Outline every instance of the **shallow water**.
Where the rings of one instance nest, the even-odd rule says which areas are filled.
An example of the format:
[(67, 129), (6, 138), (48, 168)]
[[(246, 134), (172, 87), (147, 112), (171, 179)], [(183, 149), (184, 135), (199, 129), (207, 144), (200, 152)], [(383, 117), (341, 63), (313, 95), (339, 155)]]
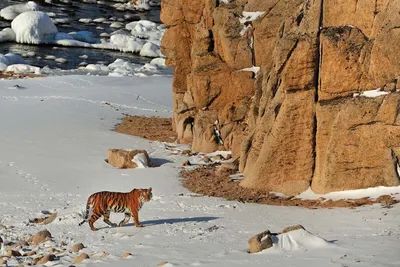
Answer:
[[(74, 69), (78, 67), (80, 63), (85, 62), (89, 64), (96, 63), (101, 63), (108, 64), (119, 58), (135, 63), (147, 63), (152, 59), (129, 53), (98, 49), (75, 48), (71, 47), (64, 47), (25, 45), (13, 43), (0, 43), (0, 53), (4, 54), (10, 52), (18, 53), (23, 56), (27, 64), (29, 64), (41, 67), (48, 66), (52, 68), (69, 69)], [(138, 12), (129, 10), (121, 12), (110, 6), (118, 2), (106, 1), (104, 5), (89, 3), (83, 3), (77, 0), (72, 0), (70, 4), (56, 3), (57, 1), (53, 0), (54, 3), (50, 5), (40, 1), (34, 1), (40, 6), (40, 11), (56, 13), (54, 19), (68, 19), (68, 23), (56, 25), (60, 32), (85, 31), (93, 32), (98, 38), (101, 33), (110, 33), (118, 29), (109, 27), (109, 24), (101, 23), (95, 23), (85, 24), (78, 21), (82, 18), (105, 18), (111, 20), (124, 20), (120, 22), (125, 24), (129, 22), (144, 19), (159, 22), (160, 7), (153, 7), (150, 11), (142, 12)], [(0, 0), (0, 9), (13, 4), (26, 3), (26, 0)], [(53, 55), (57, 58), (63, 58), (67, 59), (67, 63), (62, 64), (44, 58), (49, 55)], [(11, 21), (0, 20), (0, 30), (6, 27), (10, 27)], [(87, 60), (79, 57), (83, 55), (87, 55)], [(104, 29), (95, 29), (100, 26)], [(26, 56), (27, 52), (32, 56)]]

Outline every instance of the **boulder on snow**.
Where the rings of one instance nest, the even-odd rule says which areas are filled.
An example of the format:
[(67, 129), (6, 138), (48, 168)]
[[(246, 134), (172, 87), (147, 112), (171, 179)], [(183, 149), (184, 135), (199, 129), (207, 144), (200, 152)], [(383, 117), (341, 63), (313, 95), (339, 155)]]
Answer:
[(73, 261), (74, 264), (79, 263), (80, 263), (86, 259), (89, 259), (90, 258), (89, 255), (88, 255), (85, 253), (81, 253), (80, 255), (75, 257)]
[(35, 218), (31, 220), (30, 221), (30, 222), (44, 225), (51, 223), (57, 216), (57, 213), (53, 213), (49, 216), (47, 216), (43, 218)]
[(145, 150), (133, 150), (113, 149), (109, 149), (108, 152), (108, 163), (116, 167), (121, 169), (130, 168), (144, 168), (151, 167), (152, 165), (150, 158), (148, 154)]
[(86, 247), (81, 243), (77, 243), (73, 245), (71, 249), (72, 252), (78, 252), (84, 248)]
[(48, 254), (44, 256), (38, 260), (36, 264), (38, 265), (43, 264), (44, 264), (50, 261), (54, 261), (56, 258), (57, 257), (53, 254)]
[(37, 245), (46, 241), (52, 238), (51, 234), (48, 230), (44, 230), (36, 233), (35, 235), (28, 239), (29, 244), (30, 243), (34, 243), (32, 244)]
[(257, 235), (249, 239), (248, 243), (250, 248), (248, 253), (256, 253), (273, 246), (277, 249), (282, 250), (296, 250), (300, 249), (304, 250), (316, 248), (325, 248), (331, 246), (332, 244), (326, 240), (308, 231), (301, 225), (295, 225), (284, 228), (280, 234), (270, 233), (268, 230)]
[(126, 253), (124, 253), (122, 257), (123, 258), (127, 258), (131, 256), (132, 256), (132, 254), (128, 252)]
[(10, 257), (20, 257), (21, 255), (21, 253), (19, 251), (11, 249), (7, 249), (5, 256)]
[(256, 235), (252, 237), (248, 240), (249, 248), (249, 253), (256, 253), (273, 246), (273, 242), (271, 236), (271, 232), (268, 230), (265, 231)]

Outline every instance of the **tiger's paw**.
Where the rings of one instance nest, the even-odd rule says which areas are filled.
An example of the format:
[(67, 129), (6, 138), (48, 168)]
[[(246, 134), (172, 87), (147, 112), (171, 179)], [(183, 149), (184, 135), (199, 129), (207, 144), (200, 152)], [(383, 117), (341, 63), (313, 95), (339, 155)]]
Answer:
[(115, 223), (112, 223), (111, 226), (113, 227), (117, 227), (119, 225)]

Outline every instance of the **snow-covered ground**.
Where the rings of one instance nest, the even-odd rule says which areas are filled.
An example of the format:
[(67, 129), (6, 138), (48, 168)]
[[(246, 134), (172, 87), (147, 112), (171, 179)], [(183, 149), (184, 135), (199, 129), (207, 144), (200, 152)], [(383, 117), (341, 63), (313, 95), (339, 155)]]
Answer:
[[(53, 246), (70, 248), (73, 243), (81, 242), (86, 246), (85, 251), (93, 256), (81, 266), (155, 266), (162, 262), (169, 262), (166, 266), (358, 266), (400, 266), (400, 257), (398, 250), (399, 240), (400, 206), (396, 205), (389, 210), (378, 205), (351, 209), (323, 209), (311, 210), (293, 207), (279, 207), (245, 203), (195, 195), (182, 187), (179, 178), (180, 167), (187, 157), (171, 153), (163, 144), (117, 133), (111, 130), (123, 113), (141, 115), (170, 117), (172, 113), (172, 77), (127, 77), (63, 76), (20, 80), (0, 80), (0, 199), (0, 235), (6, 242), (24, 238), (46, 228), (53, 234)], [(153, 187), (153, 200), (145, 204), (139, 216), (145, 228), (136, 228), (131, 222), (123, 228), (110, 228), (100, 220), (96, 224), (101, 230), (92, 233), (87, 224), (78, 227), (88, 195), (100, 190), (129, 191), (133, 188), (144, 188)], [(116, 169), (104, 162), (109, 148), (146, 149), (160, 167), (129, 170)], [(301, 223), (307, 230), (323, 239), (316, 238), (300, 232), (282, 236), (273, 248), (257, 254), (247, 254), (247, 240), (255, 234), (268, 229), (272, 232), (280, 232), (284, 227)], [(46, 226), (31, 224), (29, 220), (55, 211), (59, 214), (56, 220)], [(70, 266), (75, 253), (68, 253), (57, 261), (47, 265)], [(112, 214), (111, 221), (117, 222), (122, 219), (123, 214)], [(133, 255), (125, 259), (120, 258), (126, 251)], [(8, 266), (20, 265), (16, 260), (10, 260)], [(109, 257), (101, 258), (103, 252), (110, 253)], [(46, 252), (42, 246), (37, 251)]]

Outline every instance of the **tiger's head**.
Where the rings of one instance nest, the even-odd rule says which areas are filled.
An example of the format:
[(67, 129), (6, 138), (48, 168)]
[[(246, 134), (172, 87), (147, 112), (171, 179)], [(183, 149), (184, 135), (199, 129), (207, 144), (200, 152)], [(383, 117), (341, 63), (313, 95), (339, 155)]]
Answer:
[(147, 202), (151, 200), (152, 198), (152, 189), (151, 187), (147, 189), (139, 189), (139, 197), (141, 202)]

